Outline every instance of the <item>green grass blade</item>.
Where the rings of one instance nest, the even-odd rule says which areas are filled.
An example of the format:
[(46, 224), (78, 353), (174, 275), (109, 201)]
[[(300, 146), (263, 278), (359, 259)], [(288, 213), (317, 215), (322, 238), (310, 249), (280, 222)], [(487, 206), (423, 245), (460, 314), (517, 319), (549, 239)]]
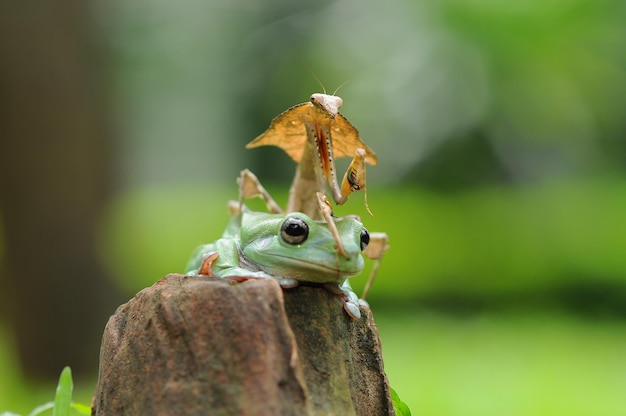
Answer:
[(48, 410), (53, 409), (55, 403), (51, 401), (39, 406), (38, 406), (30, 412), (28, 416), (37, 416)]
[(73, 402), (70, 407), (75, 410), (77, 412), (83, 415), (91, 415), (91, 406), (86, 404), (78, 403)]
[(393, 388), (389, 388), (391, 389), (391, 393), (393, 405), (397, 416), (411, 416), (411, 412), (408, 406), (401, 400), (396, 392)]
[(73, 383), (71, 374), (71, 370), (69, 367), (65, 367), (60, 376), (57, 388), (56, 393), (53, 411), (53, 416), (70, 416), (70, 408), (73, 389)]

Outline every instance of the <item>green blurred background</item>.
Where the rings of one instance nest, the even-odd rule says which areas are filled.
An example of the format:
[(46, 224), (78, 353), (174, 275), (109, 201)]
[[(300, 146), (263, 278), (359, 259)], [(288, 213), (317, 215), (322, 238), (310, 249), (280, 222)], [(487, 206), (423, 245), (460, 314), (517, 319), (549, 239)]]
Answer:
[[(360, 213), (370, 231), (385, 231), (391, 242), (369, 300), (380, 329), (387, 372), (392, 385), (416, 415), (621, 415), (626, 384), (626, 39), (626, 3), (619, 0), (566, 0), (505, 2), (489, 0), (316, 1), (73, 1), (55, 5), (41, 1), (0, 3), (0, 365), (0, 410), (25, 412), (52, 397), (55, 380), (65, 364), (73, 367), (80, 401), (89, 402), (97, 374), (99, 340), (108, 316), (138, 291), (170, 272), (181, 272), (194, 246), (217, 239), (228, 220), (226, 201), (237, 196), (235, 179), (242, 168), (251, 168), (282, 204), (295, 169), (293, 162), (277, 148), (245, 150), (244, 145), (263, 131), (275, 115), (320, 91), (317, 76), (329, 92), (348, 80), (338, 93), (344, 100), (343, 112), (379, 156), (379, 166), (368, 169), (368, 198), (374, 217), (365, 214), (362, 195), (356, 194), (336, 214)], [(351, 281), (359, 293), (366, 278), (356, 276)]]

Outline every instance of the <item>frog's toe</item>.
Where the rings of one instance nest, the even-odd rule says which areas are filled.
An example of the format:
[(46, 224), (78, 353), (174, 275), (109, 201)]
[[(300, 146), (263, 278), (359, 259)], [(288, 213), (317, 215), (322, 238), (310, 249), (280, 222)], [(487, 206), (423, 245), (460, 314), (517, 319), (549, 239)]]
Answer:
[(344, 302), (344, 308), (346, 311), (352, 318), (357, 319), (361, 318), (359, 303), (360, 301), (357, 295), (351, 290), (349, 286), (344, 285), (342, 288), (343, 293), (342, 297)]
[(360, 319), (361, 317), (360, 309), (358, 303), (354, 303), (347, 300), (345, 301), (344, 302), (344, 308), (348, 315), (354, 319)]
[(359, 303), (360, 301), (357, 295), (351, 290), (350, 286), (347, 282), (340, 286), (335, 283), (333, 284), (325, 284), (324, 287), (332, 293), (339, 295), (343, 302), (345, 311), (353, 318), (357, 319), (361, 318), (361, 315), (359, 307)]
[(370, 308), (369, 304), (366, 300), (362, 299), (358, 299), (358, 304), (361, 306), (368, 308)]
[(220, 274), (220, 277), (241, 282), (253, 279), (270, 279), (273, 277), (268, 274), (262, 271), (252, 272), (244, 269), (236, 268), (232, 268), (224, 273)]
[(257, 271), (259, 272), (252, 272), (251, 275), (252, 278), (263, 279), (269, 279), (273, 277), (267, 273), (262, 271)]
[(299, 284), (298, 280), (292, 278), (284, 277), (276, 277), (279, 283), (282, 288), (293, 288), (295, 287)]

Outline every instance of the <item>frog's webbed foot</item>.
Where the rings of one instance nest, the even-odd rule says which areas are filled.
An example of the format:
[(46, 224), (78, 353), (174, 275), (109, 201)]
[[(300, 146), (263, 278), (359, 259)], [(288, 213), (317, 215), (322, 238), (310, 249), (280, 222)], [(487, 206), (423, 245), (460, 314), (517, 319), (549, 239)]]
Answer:
[(349, 292), (349, 294), (344, 295), (344, 310), (354, 319), (360, 319), (361, 317), (359, 300), (357, 296), (354, 292)]
[(254, 272), (238, 268), (234, 268), (231, 270), (229, 270), (219, 275), (219, 277), (236, 281), (241, 282), (254, 279), (270, 279), (273, 277), (262, 271)]
[(298, 286), (299, 284), (298, 280), (291, 278), (285, 277), (281, 277), (273, 276), (274, 279), (278, 281), (280, 286), (285, 289), (293, 288)]
[(220, 277), (241, 282), (244, 281), (254, 279), (271, 279), (276, 280), (283, 289), (293, 288), (298, 286), (299, 282), (292, 278), (271, 275), (263, 271), (252, 271), (238, 267), (234, 267), (219, 275)]
[(328, 284), (324, 285), (325, 288), (335, 294), (339, 295), (343, 301), (343, 305), (344, 309), (349, 316), (354, 319), (361, 319), (360, 306), (360, 301), (358, 297), (355, 292), (353, 292), (350, 286), (347, 281), (342, 285), (340, 286), (336, 284)]
[(251, 279), (272, 279), (277, 281), (280, 286), (284, 289), (290, 289), (294, 287), (298, 286), (298, 281), (289, 277), (273, 276), (262, 271), (255, 272), (248, 270), (236, 267), (219, 276), (228, 279), (235, 280), (239, 282), (244, 282)]

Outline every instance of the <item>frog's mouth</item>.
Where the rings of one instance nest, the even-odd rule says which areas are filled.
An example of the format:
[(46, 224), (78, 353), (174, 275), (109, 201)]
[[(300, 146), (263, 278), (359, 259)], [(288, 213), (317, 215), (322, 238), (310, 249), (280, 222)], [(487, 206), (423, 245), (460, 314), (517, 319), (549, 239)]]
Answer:
[(287, 267), (274, 266), (266, 267), (259, 265), (262, 270), (272, 275), (279, 275), (299, 279), (318, 282), (335, 281), (339, 279), (344, 278), (357, 274), (361, 271), (362, 267), (359, 267), (358, 262), (354, 264), (347, 264), (342, 267), (335, 267), (332, 262), (325, 263), (309, 261), (305, 259), (277, 254), (271, 256), (282, 258), (288, 260), (290, 265)]

